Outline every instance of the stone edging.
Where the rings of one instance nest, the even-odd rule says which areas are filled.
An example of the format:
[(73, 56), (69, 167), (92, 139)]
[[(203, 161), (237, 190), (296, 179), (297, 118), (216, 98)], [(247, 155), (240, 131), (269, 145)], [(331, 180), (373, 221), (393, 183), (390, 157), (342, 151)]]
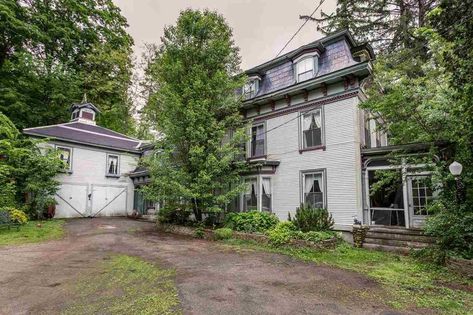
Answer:
[[(304, 240), (291, 240), (290, 245), (296, 247), (302, 248), (303, 247), (317, 249), (331, 249), (335, 248), (338, 242), (338, 239), (334, 237), (334, 238), (326, 240), (316, 243)], [(164, 232), (187, 236), (191, 236), (194, 237), (195, 230), (196, 228), (192, 227), (167, 224), (157, 222), (157, 229)], [(267, 236), (263, 234), (251, 233), (246, 233), (234, 231), (233, 232), (232, 238), (244, 240), (252, 240), (264, 244), (268, 244), (269, 240)], [(204, 229), (204, 239), (209, 240), (215, 240), (214, 230), (208, 229)]]

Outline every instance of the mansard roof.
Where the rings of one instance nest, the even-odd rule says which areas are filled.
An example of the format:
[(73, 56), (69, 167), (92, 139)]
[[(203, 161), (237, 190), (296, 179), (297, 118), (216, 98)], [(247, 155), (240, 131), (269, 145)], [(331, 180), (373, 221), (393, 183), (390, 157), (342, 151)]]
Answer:
[[(370, 60), (374, 59), (374, 54), (372, 49), (368, 44), (358, 45), (349, 32), (345, 30), (327, 36), (323, 38), (300, 47), (283, 55), (268, 61), (244, 72), (250, 77), (256, 75), (261, 78), (259, 91), (254, 98), (246, 100), (245, 103), (252, 103), (258, 99), (287, 89), (293, 86), (305, 86), (310, 82), (314, 82), (325, 76), (330, 75), (351, 67), (356, 68), (356, 65), (365, 64), (365, 69), (367, 61), (361, 62), (354, 59), (353, 54), (362, 51), (366, 51)], [(318, 59), (318, 71), (316, 76), (312, 79), (299, 83), (296, 82), (294, 70), (294, 60), (302, 55), (316, 50), (320, 56)], [(339, 74), (341, 76), (347, 74)]]
[(79, 122), (70, 122), (68, 123), (31, 128), (24, 129), (22, 133), (32, 136), (45, 138), (49, 138), (66, 142), (75, 143), (103, 148), (136, 153), (141, 153), (141, 148), (144, 144), (143, 141), (127, 136), (103, 127)]

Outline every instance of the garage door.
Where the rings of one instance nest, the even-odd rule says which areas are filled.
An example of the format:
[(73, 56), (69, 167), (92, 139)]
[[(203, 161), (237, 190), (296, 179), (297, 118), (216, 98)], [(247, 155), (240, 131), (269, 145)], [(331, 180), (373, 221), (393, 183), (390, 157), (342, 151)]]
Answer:
[(91, 201), (91, 216), (123, 216), (127, 214), (127, 186), (119, 186), (101, 185), (97, 185), (93, 184), (91, 187), (92, 194)]
[(60, 188), (56, 194), (56, 199), (57, 203), (55, 216), (60, 218), (77, 217), (88, 216), (87, 206), (88, 184), (77, 184), (65, 183), (60, 186)]

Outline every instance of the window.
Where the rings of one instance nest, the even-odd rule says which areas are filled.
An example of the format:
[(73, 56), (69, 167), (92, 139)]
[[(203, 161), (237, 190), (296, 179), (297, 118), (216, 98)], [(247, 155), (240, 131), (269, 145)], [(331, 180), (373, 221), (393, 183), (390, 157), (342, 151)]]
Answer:
[(296, 78), (297, 82), (301, 82), (310, 79), (314, 77), (315, 60), (314, 57), (307, 57), (297, 62), (296, 67)]
[(79, 115), (79, 110), (75, 110), (72, 114), (72, 119), (77, 119)]
[(271, 212), (271, 183), (270, 178), (262, 178), (262, 211)]
[(247, 99), (254, 98), (258, 92), (259, 84), (259, 80), (257, 79), (254, 79), (250, 80), (244, 85), (243, 90), (243, 94), (245, 99)]
[(264, 124), (259, 124), (261, 125), (254, 126), (252, 127), (251, 132), (251, 136), (250, 149), (251, 157), (260, 157), (265, 155), (265, 128)]
[(427, 207), (432, 201), (433, 197), (432, 184), (430, 176), (416, 176), (411, 179), (412, 191), (412, 204), (414, 215), (420, 215), (422, 216), (429, 215)]
[(107, 165), (106, 174), (109, 175), (119, 175), (119, 157), (116, 155), (107, 155)]
[(316, 208), (326, 208), (324, 191), (325, 190), (324, 179), (324, 171), (315, 171), (313, 172), (307, 172), (302, 174), (303, 196), (303, 202)]
[(322, 112), (320, 108), (306, 113), (302, 114), (302, 127), (303, 149), (315, 147), (322, 145)]
[(247, 187), (246, 191), (244, 195), (244, 211), (248, 211), (257, 210), (258, 206), (258, 193), (257, 180), (258, 179), (255, 178), (251, 179), (247, 179), (246, 182)]
[(58, 152), (60, 160), (63, 162), (65, 167), (64, 168), (65, 171), (71, 171), (72, 169), (72, 149), (67, 147), (61, 147), (57, 146), (56, 149)]

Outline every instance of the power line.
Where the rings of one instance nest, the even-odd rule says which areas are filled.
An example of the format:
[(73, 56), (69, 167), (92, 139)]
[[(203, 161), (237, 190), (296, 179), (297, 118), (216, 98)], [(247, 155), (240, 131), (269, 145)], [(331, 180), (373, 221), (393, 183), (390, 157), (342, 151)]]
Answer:
[(276, 59), (295, 37), (313, 16), (320, 7), (324, 2), (326, 0), (321, 0), (317, 6), (308, 18), (304, 21), (299, 28), (288, 41), (284, 46), (278, 53), (276, 56)]

